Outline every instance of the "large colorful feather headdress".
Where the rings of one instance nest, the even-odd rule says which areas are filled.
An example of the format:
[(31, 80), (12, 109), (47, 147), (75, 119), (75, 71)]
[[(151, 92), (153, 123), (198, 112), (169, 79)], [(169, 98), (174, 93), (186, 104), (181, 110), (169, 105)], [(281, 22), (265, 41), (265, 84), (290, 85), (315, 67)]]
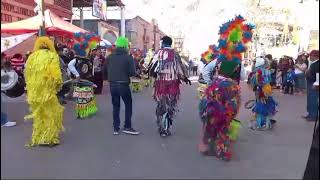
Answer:
[(79, 33), (74, 33), (74, 39), (78, 42), (74, 44), (73, 43), (73, 48), (76, 54), (76, 55), (85, 57), (89, 51), (97, 47), (97, 46), (100, 41), (100, 37), (97, 35), (90, 33), (85, 33), (77, 32)]
[[(246, 51), (246, 46), (245, 46), (248, 42), (252, 41), (253, 34), (252, 31), (255, 27), (254, 25), (250, 24), (244, 24), (245, 20), (240, 14), (233, 19), (223, 24), (220, 28), (219, 33), (220, 37), (218, 41), (219, 55), (218, 60), (223, 63), (226, 62), (226, 64), (231, 64), (233, 65), (227, 67), (234, 67), (240, 64), (243, 56), (240, 54)], [(232, 69), (227, 69), (224, 71), (231, 71), (234, 69), (230, 68)]]
[(213, 60), (217, 58), (219, 54), (219, 50), (217, 46), (215, 45), (210, 45), (208, 50), (201, 54), (201, 60), (204, 64), (208, 64)]

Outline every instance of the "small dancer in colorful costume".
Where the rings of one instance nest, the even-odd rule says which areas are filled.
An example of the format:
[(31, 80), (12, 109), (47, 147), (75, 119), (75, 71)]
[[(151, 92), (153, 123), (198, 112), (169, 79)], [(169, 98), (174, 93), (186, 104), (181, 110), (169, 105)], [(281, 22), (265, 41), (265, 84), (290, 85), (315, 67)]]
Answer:
[(273, 124), (273, 122), (270, 118), (276, 114), (277, 110), (276, 111), (277, 104), (274, 99), (272, 95), (272, 88), (270, 84), (271, 80), (271, 73), (270, 71), (266, 69), (266, 60), (261, 57), (257, 57), (259, 58), (256, 58), (255, 70), (253, 76), (251, 77), (251, 81), (250, 85), (252, 86), (256, 98), (255, 103), (252, 107), (252, 111), (254, 112), (254, 116), (250, 124), (250, 128), (255, 130), (256, 129), (262, 130), (267, 129), (271, 129)]
[(60, 143), (59, 136), (60, 133), (63, 129), (63, 113), (64, 109), (59, 102), (57, 95), (58, 91), (61, 89), (63, 81), (62, 80), (59, 57), (55, 50), (53, 42), (47, 37), (41, 37), (37, 38), (33, 52), (29, 57), (26, 63), (25, 72), (25, 76), (27, 95), (27, 101), (30, 106), (31, 114), (25, 117), (25, 119), (33, 119), (33, 131), (31, 141), (27, 146), (48, 145), (52, 146)]
[[(206, 155), (212, 155), (224, 160), (230, 160), (232, 156), (231, 146), (236, 137), (238, 130), (241, 125), (240, 121), (234, 119), (238, 112), (240, 105), (240, 88), (239, 83), (240, 73), (239, 69), (241, 62), (241, 53), (246, 52), (245, 44), (251, 40), (253, 26), (242, 22), (246, 21), (241, 16), (237, 16), (236, 18), (222, 25), (219, 32), (220, 36), (218, 49), (217, 47), (215, 51), (204, 53), (202, 58), (209, 64), (204, 67), (203, 78), (198, 89), (200, 102), (199, 105), (199, 114), (203, 124), (201, 139), (198, 150)], [(213, 59), (218, 55), (219, 53), (217, 60)], [(211, 74), (211, 78), (207, 77)]]
[(156, 54), (153, 59), (153, 65), (149, 67), (151, 67), (152, 72), (156, 77), (154, 84), (154, 92), (153, 96), (157, 103), (156, 114), (159, 133), (163, 137), (171, 135), (170, 128), (172, 125), (172, 121), (176, 111), (177, 111), (177, 104), (179, 99), (180, 93), (180, 85), (182, 80), (187, 84), (191, 85), (191, 81), (187, 77), (187, 72), (186, 68), (183, 64), (181, 58), (177, 52), (171, 47), (172, 43), (172, 38), (166, 36), (161, 39), (162, 43), (161, 48)]
[(79, 43), (74, 44), (74, 50), (76, 54), (75, 58), (68, 63), (68, 68), (74, 77), (75, 75), (76, 81), (74, 84), (74, 91), (73, 95), (76, 99), (76, 106), (75, 110), (77, 118), (82, 119), (96, 114), (98, 110), (94, 94), (94, 89), (96, 86), (93, 82), (94, 72), (93, 63), (87, 56), (87, 52), (91, 49), (95, 48), (99, 39), (99, 38), (95, 36), (90, 34), (76, 33), (74, 38), (77, 39)]

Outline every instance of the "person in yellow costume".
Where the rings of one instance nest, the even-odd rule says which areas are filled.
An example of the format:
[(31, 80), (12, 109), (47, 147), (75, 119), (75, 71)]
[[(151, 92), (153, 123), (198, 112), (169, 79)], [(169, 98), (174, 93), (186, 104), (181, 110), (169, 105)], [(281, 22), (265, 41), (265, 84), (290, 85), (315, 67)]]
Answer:
[(63, 83), (59, 57), (55, 50), (53, 42), (47, 37), (40, 37), (36, 40), (33, 52), (29, 57), (26, 63), (25, 70), (25, 76), (27, 96), (27, 102), (30, 107), (31, 114), (26, 116), (25, 119), (33, 119), (33, 131), (31, 140), (27, 146), (47, 145), (52, 146), (60, 144), (59, 135), (63, 128), (63, 114), (64, 108), (59, 102), (56, 94), (61, 88)]

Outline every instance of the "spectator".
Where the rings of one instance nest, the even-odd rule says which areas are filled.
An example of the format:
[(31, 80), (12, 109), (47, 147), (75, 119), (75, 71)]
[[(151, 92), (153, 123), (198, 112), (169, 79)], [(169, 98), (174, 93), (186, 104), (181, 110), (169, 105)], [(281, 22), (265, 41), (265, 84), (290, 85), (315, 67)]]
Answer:
[(23, 54), (16, 54), (11, 58), (10, 63), (11, 61), (11, 66), (17, 73), (22, 74), (23, 74), (23, 72), (25, 61), (22, 55)]
[(67, 46), (63, 45), (61, 47), (57, 47), (60, 49), (61, 53), (59, 53), (61, 59), (63, 60), (65, 64), (68, 64), (73, 58), (72, 54), (71, 53), (71, 52)]
[(305, 71), (307, 70), (307, 66), (304, 59), (303, 60), (304, 55), (299, 55), (294, 66), (295, 70), (295, 89), (298, 94), (302, 94), (305, 89), (306, 86), (305, 81)]
[(289, 70), (288, 68), (286, 79), (285, 88), (285, 92), (283, 93), (287, 94), (290, 93), (292, 95), (294, 94), (294, 90), (295, 78), (295, 74), (294, 70), (290, 68)]
[(287, 80), (286, 82), (287, 73), (290, 68), (292, 69), (294, 64), (292, 58), (290, 61), (290, 57), (286, 56), (284, 56), (284, 57), (280, 59), (279, 63), (279, 67), (277, 68), (279, 68), (281, 72), (281, 76), (282, 86), (281, 91), (283, 91), (286, 85)]
[(96, 94), (100, 94), (102, 93), (103, 85), (103, 73), (102, 71), (105, 60), (104, 56), (102, 54), (101, 48), (98, 48), (95, 54), (96, 55), (91, 57), (93, 62), (94, 73), (94, 77), (93, 81), (97, 86), (98, 87), (94, 89), (94, 93)]
[[(1, 92), (1, 127), (11, 127), (16, 125), (16, 122), (9, 121), (9, 120), (6, 113), (4, 113), (4, 106), (2, 102), (3, 99), (2, 94)], [(2, 69), (5, 63), (5, 59), (6, 55), (3, 53), (1, 53), (1, 67)]]
[(270, 68), (272, 67), (270, 66), (273, 60), (273, 58), (271, 54), (267, 54), (266, 56), (265, 54), (266, 61), (266, 65)]
[(270, 65), (271, 79), (271, 83), (269, 84), (273, 87), (276, 87), (276, 82), (277, 68), (278, 64), (276, 60), (271, 60)]
[(319, 91), (313, 88), (313, 85), (316, 80), (316, 74), (319, 73), (319, 51), (317, 50), (312, 50), (310, 54), (310, 68), (306, 71), (307, 91), (307, 110), (308, 114), (307, 116), (303, 116), (307, 121), (311, 121), (315, 122), (318, 118), (318, 105)]
[(107, 57), (106, 61), (105, 72), (107, 76), (110, 83), (110, 90), (112, 98), (113, 112), (113, 119), (114, 135), (118, 135), (120, 130), (120, 96), (124, 102), (125, 106), (125, 122), (123, 132), (127, 134), (137, 135), (140, 133), (132, 128), (131, 117), (132, 119), (132, 97), (129, 85), (130, 83), (130, 78), (136, 74), (135, 71), (134, 61), (132, 57), (128, 53), (128, 39), (124, 37), (119, 37), (116, 42), (116, 48), (112, 54)]

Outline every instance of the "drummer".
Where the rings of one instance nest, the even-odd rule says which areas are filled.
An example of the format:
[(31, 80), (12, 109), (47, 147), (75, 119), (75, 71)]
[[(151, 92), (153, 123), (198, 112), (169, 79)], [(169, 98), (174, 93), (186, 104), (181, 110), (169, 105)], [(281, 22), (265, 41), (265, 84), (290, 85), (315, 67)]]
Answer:
[[(56, 46), (57, 49), (56, 49), (59, 54), (60, 60), (60, 66), (62, 74), (63, 81), (65, 82), (71, 78), (68, 75), (68, 65), (66, 63), (67, 61), (63, 58), (65, 57), (66, 47), (63, 46), (61, 47)], [(68, 84), (64, 84), (62, 88), (58, 93), (57, 95), (61, 104), (67, 104), (66, 100), (65, 99), (66, 97), (64, 96), (68, 93), (69, 89), (68, 87), (67, 89)]]
[[(73, 94), (76, 99), (76, 114), (78, 118), (85, 118), (94, 115), (97, 111), (96, 102), (94, 96), (93, 87), (97, 86), (92, 82), (94, 73), (93, 64), (89, 57), (87, 55), (87, 49), (77, 49), (75, 48), (74, 50), (76, 54), (75, 58), (69, 62), (68, 66), (68, 70), (70, 71), (72, 76), (76, 79), (74, 94)], [(80, 47), (84, 47), (81, 44)]]

